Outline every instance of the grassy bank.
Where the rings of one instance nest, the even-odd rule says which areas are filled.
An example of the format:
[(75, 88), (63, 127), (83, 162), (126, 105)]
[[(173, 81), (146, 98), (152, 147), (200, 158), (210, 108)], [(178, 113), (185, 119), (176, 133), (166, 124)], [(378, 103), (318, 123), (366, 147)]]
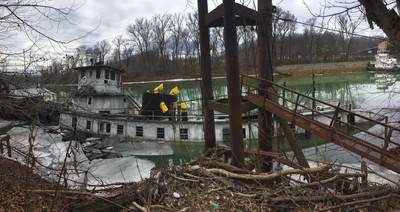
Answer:
[(290, 65), (285, 65), (276, 67), (276, 71), (280, 73), (290, 75), (297, 76), (301, 76), (310, 75), (314, 73), (318, 75), (328, 75), (352, 73), (359, 73), (367, 71), (367, 65), (368, 61), (358, 61), (356, 62), (347, 62), (325, 63), (310, 64)]

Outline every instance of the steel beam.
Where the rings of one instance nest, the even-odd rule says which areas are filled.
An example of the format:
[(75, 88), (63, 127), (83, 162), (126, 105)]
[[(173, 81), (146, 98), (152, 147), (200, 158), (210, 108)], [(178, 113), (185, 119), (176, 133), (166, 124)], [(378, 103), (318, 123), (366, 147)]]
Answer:
[(202, 78), (201, 82), (202, 104), (202, 110), (204, 118), (204, 124), (203, 122), (205, 145), (205, 150), (216, 147), (215, 134), (215, 129), (214, 112), (207, 105), (208, 101), (213, 100), (212, 83), (211, 67), (210, 46), (209, 41), (210, 43), (209, 29), (205, 22), (206, 16), (208, 12), (208, 7), (207, 0), (198, 0), (199, 32), (200, 30), (200, 60), (201, 78)]
[(237, 107), (241, 102), (241, 91), (240, 78), (238, 56), (238, 52), (237, 33), (235, 23), (235, 16), (233, 12), (234, 6), (235, 5), (234, 0), (223, 0), (224, 16), (224, 32), (225, 54), (225, 66), (227, 74), (227, 87), (228, 91), (229, 113), (229, 121), (231, 133), (232, 159), (232, 165), (239, 167), (243, 167), (244, 163), (244, 151), (242, 129), (242, 123), (241, 114), (237, 111)]
[[(256, 21), (251, 20), (241, 17), (235, 17), (235, 25), (238, 26), (256, 26)], [(224, 25), (223, 17), (222, 17), (213, 21), (208, 24), (209, 27), (223, 27)]]
[(385, 167), (398, 173), (400, 173), (400, 157), (398, 154), (394, 154), (389, 151), (375, 145), (371, 144), (356, 137), (347, 135), (339, 131), (335, 131), (328, 125), (308, 118), (300, 114), (286, 108), (270, 100), (258, 95), (251, 94), (245, 98), (257, 106), (273, 113), (280, 118), (289, 121), (294, 121), (296, 125), (308, 131), (324, 140), (334, 143), (354, 153), (370, 160)]
[[(257, 68), (260, 78), (265, 80), (259, 80), (259, 91), (258, 91), (261, 96), (267, 97), (267, 92), (269, 85), (264, 81), (266, 80), (273, 81), (272, 62), (272, 0), (258, 0), (258, 25), (257, 32), (258, 36), (257, 45)], [(259, 149), (263, 151), (269, 152), (273, 151), (272, 150), (273, 124), (272, 113), (263, 109), (260, 109), (258, 119), (258, 141)], [(264, 171), (270, 171), (272, 168), (272, 158), (266, 157), (268, 158), (264, 158), (261, 169)]]
[[(223, 4), (221, 4), (207, 14), (205, 18), (205, 24), (209, 27), (215, 22), (219, 21), (220, 19), (222, 22), (223, 18), (224, 12)], [(221, 26), (223, 26), (222, 24)]]
[[(234, 14), (235, 18), (234, 22), (236, 27), (237, 26), (244, 26), (242, 25), (251, 26), (255, 26), (257, 22), (257, 13), (256, 11), (245, 6), (237, 3), (234, 3), (234, 8), (232, 11)], [(223, 4), (222, 4), (218, 6), (208, 14), (207, 15), (206, 20), (206, 24), (210, 27), (220, 27), (224, 26), (223, 16), (224, 18)]]

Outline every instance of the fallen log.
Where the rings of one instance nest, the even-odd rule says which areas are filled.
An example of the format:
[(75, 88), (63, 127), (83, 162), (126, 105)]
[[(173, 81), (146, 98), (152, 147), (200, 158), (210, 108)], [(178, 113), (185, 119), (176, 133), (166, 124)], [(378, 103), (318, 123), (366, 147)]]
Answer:
[(137, 202), (133, 201), (132, 203), (135, 208), (142, 212), (148, 212), (148, 210), (144, 207), (138, 204)]
[(249, 171), (244, 169), (238, 168), (229, 164), (215, 161), (206, 161), (201, 163), (202, 166), (206, 166), (210, 168), (218, 168), (226, 170), (230, 172), (242, 174), (247, 174), (252, 172)]
[(330, 169), (331, 165), (326, 165), (314, 168), (294, 169), (285, 170), (281, 172), (276, 172), (269, 174), (240, 174), (227, 171), (223, 169), (212, 168), (210, 169), (205, 169), (199, 166), (193, 166), (188, 170), (193, 171), (200, 170), (207, 173), (210, 173), (224, 176), (225, 177), (244, 180), (251, 180), (270, 181), (275, 179), (279, 177), (294, 174), (313, 174), (326, 171)]
[(295, 186), (294, 188), (299, 188), (310, 187), (319, 186), (334, 182), (335, 181), (341, 178), (352, 177), (362, 177), (366, 175), (361, 173), (347, 174), (341, 174), (339, 173), (334, 176), (330, 178), (322, 180), (309, 183), (307, 183)]

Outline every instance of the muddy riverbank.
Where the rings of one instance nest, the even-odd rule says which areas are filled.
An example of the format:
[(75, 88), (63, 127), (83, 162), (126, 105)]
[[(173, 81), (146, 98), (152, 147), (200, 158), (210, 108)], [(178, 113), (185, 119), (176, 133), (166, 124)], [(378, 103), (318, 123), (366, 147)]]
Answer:
[[(367, 72), (367, 67), (368, 61), (355, 61), (353, 62), (342, 62), (326, 63), (306, 64), (284, 65), (274, 67), (274, 72), (284, 76), (311, 76), (313, 72), (318, 75), (333, 75), (355, 73), (360, 73)], [(195, 69), (191, 70), (187, 70), (182, 72), (162, 72), (150, 73), (146, 72), (134, 73), (126, 73), (126, 76), (124, 78), (124, 82), (152, 81), (158, 81), (176, 79), (191, 79), (200, 78), (200, 73), (199, 69)], [(225, 77), (226, 75), (225, 69), (220, 68), (218, 69), (213, 69), (212, 72), (213, 77)], [(241, 73), (243, 74), (256, 75), (256, 70), (252, 68), (241, 68)]]

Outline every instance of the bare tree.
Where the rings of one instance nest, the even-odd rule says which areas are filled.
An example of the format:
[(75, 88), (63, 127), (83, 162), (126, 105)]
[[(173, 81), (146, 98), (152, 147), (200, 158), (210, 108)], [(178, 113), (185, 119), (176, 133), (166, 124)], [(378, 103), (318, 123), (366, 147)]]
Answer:
[(145, 69), (149, 68), (151, 44), (154, 35), (152, 30), (151, 29), (151, 23), (149, 20), (142, 18), (137, 18), (133, 24), (128, 26), (128, 33), (130, 33), (132, 40), (137, 48), (138, 48)]
[[(292, 53), (294, 43), (293, 41), (295, 36), (296, 28), (296, 22), (290, 22), (288, 34), (287, 44), (287, 55), (291, 61), (293, 58), (293, 51)], [(295, 20), (298, 19), (295, 17), (291, 17)]]
[(178, 13), (174, 15), (173, 14), (171, 21), (171, 30), (172, 48), (172, 52), (173, 58), (175, 62), (176, 67), (178, 68), (180, 56), (181, 56), (182, 48), (182, 40), (184, 28), (183, 21), (184, 21), (184, 17), (182, 14)]
[(132, 45), (126, 40), (127, 41), (123, 42), (121, 55), (122, 55), (122, 60), (126, 61), (125, 62), (125, 67), (127, 70), (130, 64), (130, 59), (132, 56), (134, 52), (134, 49)]
[(186, 26), (187, 30), (188, 28), (190, 38), (191, 38), (194, 48), (192, 53), (193, 53), (192, 57), (198, 57), (199, 55), (200, 50), (199, 39), (199, 35), (198, 18), (198, 14), (196, 13), (190, 13), (187, 15)]
[(122, 35), (117, 35), (119, 36), (115, 37), (113, 41), (114, 47), (113, 53), (114, 57), (113, 59), (118, 62), (118, 65), (121, 66), (122, 56), (122, 50), (123, 46), (126, 41), (123, 37)]
[(75, 53), (74, 56), (76, 59), (79, 66), (83, 66), (91, 64), (90, 63), (90, 59), (94, 57), (94, 52), (92, 48), (86, 45), (80, 45), (75, 49)]
[(95, 50), (99, 58), (99, 60), (104, 62), (106, 57), (110, 52), (111, 50), (111, 46), (109, 42), (105, 40), (103, 40), (98, 42), (97, 42), (95, 46)]
[(313, 18), (311, 18), (306, 21), (307, 25), (307, 26), (304, 30), (305, 43), (304, 43), (306, 51), (306, 52), (305, 56), (308, 58), (308, 62), (311, 62), (313, 59), (315, 47), (314, 46), (315, 27), (316, 21), (317, 20), (314, 16)]
[[(385, 33), (392, 42), (400, 49), (400, 21), (399, 10), (397, 14), (395, 9), (389, 9), (384, 1), (376, 1), (358, 0), (365, 9), (366, 16), (371, 28), (374, 28), (373, 23), (379, 26)], [(399, 8), (400, 2), (399, 0), (394, 1), (391, 2), (397, 4), (397, 8)]]
[(285, 45), (286, 37), (290, 30), (293, 30), (293, 25), (295, 22), (284, 21), (285, 20), (296, 20), (296, 17), (288, 11), (282, 11), (281, 16), (283, 20), (278, 22), (276, 26), (277, 29), (276, 29), (278, 37), (280, 41), (280, 61), (283, 61), (284, 59), (284, 49)]
[[(48, 49), (43, 48), (49, 46), (55, 49), (59, 47), (64, 47), (68, 44), (84, 36), (84, 35), (69, 39), (62, 39), (57, 34), (57, 27), (71, 25), (69, 19), (72, 13), (77, 7), (73, 0), (64, 2), (65, 7), (53, 1), (29, 0), (11, 0), (0, 2), (0, 11), (1, 15), (0, 20), (0, 60), (3, 66), (3, 70), (6, 70), (10, 64), (13, 71), (25, 71), (27, 66), (22, 64), (22, 56), (34, 54), (43, 54), (39, 57), (45, 57), (47, 53), (42, 53)], [(36, 62), (30, 66), (43, 66), (44, 61), (32, 60)]]
[(254, 29), (255, 28), (251, 27), (244, 26), (239, 28), (238, 33), (239, 34), (241, 35), (241, 46), (243, 50), (244, 61), (244, 65), (247, 66), (254, 65), (255, 60), (255, 48), (254, 41), (255, 43), (256, 34)]
[(393, 43), (398, 47), (400, 47), (400, 25), (398, 24), (400, 21), (399, 10), (400, 0), (375, 0), (367, 1), (369, 0), (347, 1), (333, 0), (331, 1), (326, 1), (325, 7), (329, 9), (334, 9), (334, 12), (329, 14), (317, 15), (309, 9), (310, 13), (315, 16), (320, 17), (330, 17), (339, 16), (344, 14), (348, 14), (365, 16), (369, 24), (371, 29), (374, 29), (374, 23), (380, 27), (384, 32), (392, 43)]
[(224, 45), (223, 34), (223, 30), (220, 28), (214, 28), (210, 30), (210, 44), (211, 56), (214, 61), (214, 65), (215, 64), (218, 66), (220, 62), (220, 54)]
[(339, 33), (343, 40), (344, 47), (344, 51), (346, 55), (346, 59), (348, 59), (350, 52), (350, 47), (355, 34), (357, 29), (364, 19), (363, 16), (358, 16), (357, 18), (353, 19), (349, 13), (344, 13), (346, 14), (339, 15), (337, 18), (337, 22), (339, 26), (340, 32), (341, 33)]
[(157, 15), (153, 17), (153, 26), (152, 28), (154, 36), (154, 40), (156, 44), (158, 53), (158, 55), (161, 59), (162, 63), (161, 65), (166, 66), (167, 64), (167, 56), (166, 54), (168, 33), (169, 33), (171, 22), (171, 18), (172, 16), (168, 14), (163, 14), (165, 15)]
[(190, 33), (188, 29), (186, 27), (182, 32), (182, 43), (184, 47), (184, 65), (187, 65), (188, 61), (190, 58), (192, 54), (192, 52), (191, 54), (193, 48), (192, 45), (192, 41), (190, 37)]
[[(67, 44), (74, 40), (61, 40), (52, 36), (48, 26), (46, 24), (60, 23), (68, 20), (71, 13), (74, 9), (75, 5), (73, 3), (68, 7), (57, 7), (51, 3), (53, 2), (36, 0), (11, 0), (9, 1), (1, 1), (0, 5), (1, 17), (0, 31), (2, 34), (0, 39), (4, 39), (15, 33), (17, 34), (23, 32), (31, 41), (36, 42), (35, 37), (47, 38), (46, 39), (51, 42), (61, 44)], [(0, 53), (4, 54), (4, 52), (0, 52)]]

